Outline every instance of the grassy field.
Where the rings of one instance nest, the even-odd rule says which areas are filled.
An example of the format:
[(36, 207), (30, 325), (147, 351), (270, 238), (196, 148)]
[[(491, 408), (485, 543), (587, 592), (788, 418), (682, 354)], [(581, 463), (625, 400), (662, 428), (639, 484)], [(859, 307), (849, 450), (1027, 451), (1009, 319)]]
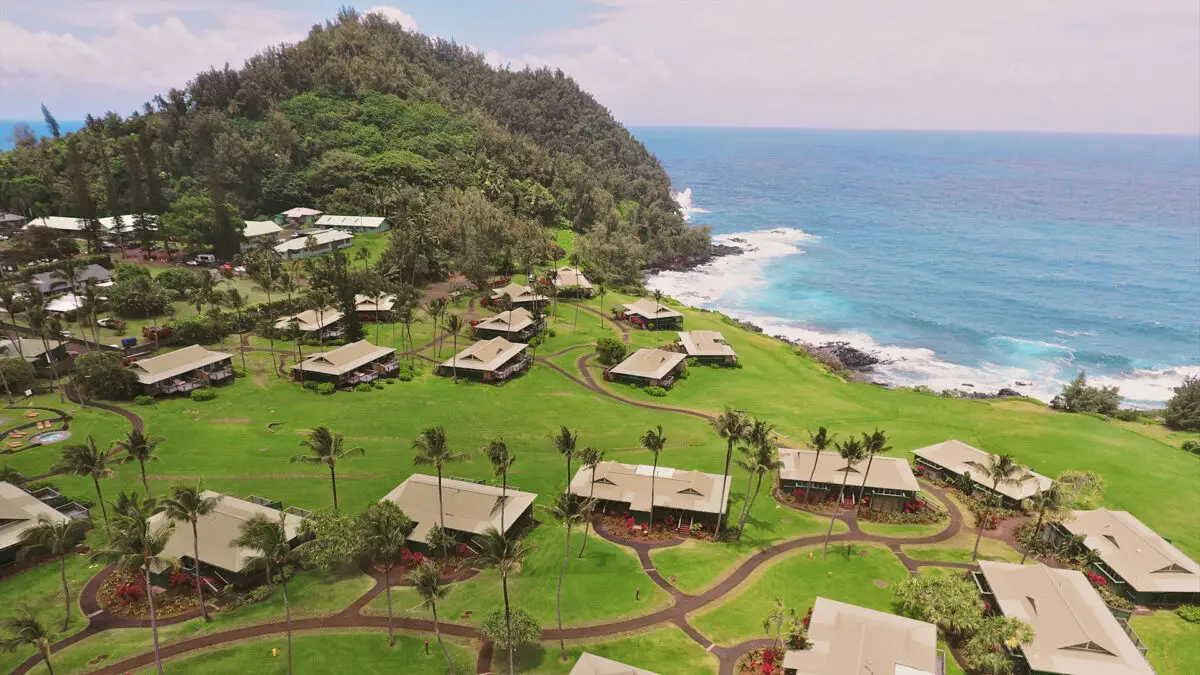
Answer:
[[(914, 559), (926, 561), (970, 563), (976, 534), (964, 531), (949, 540), (932, 544), (902, 546), (901, 550)], [(1001, 541), (984, 536), (980, 541), (979, 558), (986, 560), (1008, 562), (1019, 562), (1022, 554)]]
[(1200, 665), (1200, 625), (1187, 622), (1171, 611), (1159, 611), (1150, 616), (1136, 616), (1132, 618), (1131, 625), (1148, 648), (1147, 656), (1158, 675), (1188, 675), (1196, 672)]
[(917, 538), (939, 533), (949, 525), (949, 520), (939, 523), (915, 525), (879, 523), (859, 519), (858, 524), (861, 531), (867, 534), (891, 537), (898, 537)]
[[(659, 629), (605, 641), (567, 643), (568, 658), (566, 662), (560, 661), (558, 643), (544, 642), (537, 648), (526, 648), (518, 651), (516, 673), (534, 675), (568, 675), (583, 651), (659, 673), (685, 673), (697, 675), (713, 675), (718, 672), (719, 662), (716, 656), (706, 651), (674, 625)], [(491, 672), (499, 674), (508, 672), (506, 654), (501, 650), (495, 650)]]

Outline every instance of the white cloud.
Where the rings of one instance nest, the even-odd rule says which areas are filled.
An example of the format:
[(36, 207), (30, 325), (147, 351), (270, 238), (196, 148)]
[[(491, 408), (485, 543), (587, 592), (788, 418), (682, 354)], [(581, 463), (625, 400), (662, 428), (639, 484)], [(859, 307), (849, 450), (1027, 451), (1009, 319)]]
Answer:
[(397, 7), (386, 5), (377, 5), (369, 8), (363, 12), (363, 14), (372, 13), (378, 14), (393, 22), (397, 23), (410, 32), (416, 32), (418, 28), (417, 22), (414, 18)]

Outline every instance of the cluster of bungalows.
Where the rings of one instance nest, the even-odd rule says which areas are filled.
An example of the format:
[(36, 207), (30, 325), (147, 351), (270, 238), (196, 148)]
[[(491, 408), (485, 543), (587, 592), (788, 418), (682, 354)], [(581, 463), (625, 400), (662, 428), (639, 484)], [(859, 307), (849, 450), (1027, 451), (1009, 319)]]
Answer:
[(128, 367), (136, 376), (144, 394), (151, 395), (168, 395), (186, 393), (208, 386), (225, 383), (233, 379), (232, 354), (208, 350), (198, 345), (192, 345), (162, 355), (133, 362)]
[(618, 318), (628, 319), (633, 325), (646, 328), (650, 330), (676, 330), (682, 327), (683, 321), (683, 314), (657, 301), (643, 298), (631, 303), (622, 305)]
[(669, 515), (682, 527), (690, 528), (693, 523), (699, 523), (708, 528), (714, 527), (718, 516), (726, 512), (729, 498), (729, 481), (722, 475), (658, 466), (628, 464), (612, 461), (603, 461), (594, 466), (580, 468), (570, 482), (569, 491), (575, 496), (595, 498), (602, 512), (616, 511), (622, 514), (626, 512), (639, 523), (649, 523), (652, 499), (655, 521), (662, 521)]
[(868, 459), (848, 465), (836, 452), (821, 452), (781, 448), (779, 453), (782, 466), (779, 471), (780, 490), (789, 493), (800, 491), (806, 500), (820, 502), (834, 497), (839, 501), (868, 499), (872, 509), (884, 512), (895, 512), (903, 510), (905, 503), (916, 500), (920, 487), (908, 462), (903, 458), (878, 455), (870, 459), (870, 472), (867, 471)]
[(609, 381), (668, 389), (674, 384), (678, 376), (685, 370), (687, 355), (683, 353), (654, 348), (641, 348), (618, 364), (604, 371), (604, 378)]
[(437, 367), (437, 373), (444, 376), (454, 376), (492, 383), (500, 383), (528, 369), (532, 363), (532, 359), (526, 352), (527, 344), (509, 341), (502, 337), (496, 337), (474, 343)]
[[(125, 215), (97, 218), (101, 230), (106, 236), (132, 232), (135, 223), (139, 217), (145, 218), (153, 227), (157, 227), (157, 216), (149, 214), (142, 216), (135, 214), (125, 214)], [(85, 229), (85, 220), (73, 217), (53, 216), (46, 216), (31, 220), (25, 225), (25, 229), (34, 228), (45, 228), (67, 233), (79, 233)]]
[(814, 602), (808, 628), (808, 649), (786, 651), (782, 663), (785, 674), (796, 675), (945, 675), (945, 655), (937, 646), (937, 627), (933, 624), (824, 598), (818, 596)]
[(73, 519), (88, 520), (88, 510), (77, 503), (69, 501), (51, 488), (43, 488), (31, 493), (20, 487), (6, 482), (0, 482), (0, 568), (14, 562), (22, 545), (22, 536), (29, 530), (37, 526), (39, 519), (65, 523)]
[(529, 310), (522, 308), (516, 308), (503, 311), (489, 318), (474, 322), (472, 326), (473, 336), (478, 339), (490, 339), (498, 337), (502, 337), (511, 342), (527, 342), (543, 330), (545, 326), (544, 320), (535, 318)]
[(397, 373), (399, 365), (394, 348), (376, 346), (365, 340), (361, 340), (329, 351), (316, 354), (291, 367), (293, 378), (304, 381), (330, 382), (340, 387), (351, 386), (393, 376)]
[(322, 339), (332, 339), (340, 337), (344, 334), (344, 327), (341, 322), (345, 315), (330, 306), (322, 310), (306, 310), (295, 314), (282, 317), (276, 321), (275, 328), (281, 332), (288, 333), (296, 329), (300, 334), (301, 338)]
[[(948, 480), (958, 477), (969, 476), (973, 483), (975, 494), (980, 495), (993, 494), (993, 488), (987, 477), (987, 467), (991, 454), (956, 440), (949, 440), (913, 451), (917, 472), (932, 478)], [(999, 484), (994, 491), (1006, 509), (1020, 510), (1022, 501), (1050, 488), (1053, 480), (1023, 467), (1014, 484)]]
[(395, 503), (416, 526), (407, 538), (411, 548), (425, 550), (430, 530), (439, 524), (458, 541), (471, 545), (471, 538), (483, 534), (492, 527), (505, 534), (523, 529), (531, 523), (533, 504), (538, 495), (522, 491), (512, 486), (505, 488), (453, 478), (440, 479), (440, 498), (438, 477), (414, 473), (380, 500)]

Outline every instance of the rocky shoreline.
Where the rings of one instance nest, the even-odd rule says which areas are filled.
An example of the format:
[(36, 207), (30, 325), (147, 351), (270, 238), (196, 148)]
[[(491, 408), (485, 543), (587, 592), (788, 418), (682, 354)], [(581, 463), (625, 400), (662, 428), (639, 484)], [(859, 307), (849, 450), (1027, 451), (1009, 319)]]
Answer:
[(669, 263), (652, 267), (648, 267), (643, 270), (644, 277), (648, 277), (656, 273), (667, 271), (682, 272), (691, 271), (708, 264), (721, 257), (744, 254), (744, 248), (722, 244), (713, 244), (707, 254), (686, 260)]

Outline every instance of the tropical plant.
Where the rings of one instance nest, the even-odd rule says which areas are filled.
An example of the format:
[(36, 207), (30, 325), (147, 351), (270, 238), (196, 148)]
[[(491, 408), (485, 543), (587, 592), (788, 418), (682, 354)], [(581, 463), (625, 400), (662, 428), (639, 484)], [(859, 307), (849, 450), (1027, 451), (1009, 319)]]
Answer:
[[(851, 437), (847, 441), (836, 444), (838, 454), (846, 463), (843, 473), (843, 481), (838, 498), (839, 502), (843, 499), (846, 484), (853, 465), (861, 461), (866, 456), (866, 450), (859, 439)], [(830, 522), (823, 548), (823, 558), (827, 557), (829, 540), (831, 536), (834, 523), (837, 517), (836, 509), (830, 516)]]
[(1031, 642), (1034, 636), (1032, 627), (1019, 619), (1001, 616), (990, 616), (982, 619), (963, 648), (963, 654), (968, 665), (973, 671), (982, 675), (1008, 675), (1013, 672), (1013, 661), (1008, 652)]
[(1105, 415), (1111, 415), (1117, 412), (1122, 399), (1116, 386), (1106, 386), (1095, 387), (1087, 385), (1086, 371), (1081, 371), (1075, 379), (1063, 387), (1062, 391), (1051, 400), (1051, 407), (1055, 409), (1078, 413), (1093, 413)]
[(408, 579), (422, 601), (422, 605), (432, 611), (435, 637), (444, 654), (451, 674), (455, 673), (455, 666), (441, 637), (439, 620), (437, 612), (437, 603), (450, 592), (450, 586), (442, 584), (440, 580), (441, 570), (440, 566), (432, 561), (425, 561), (409, 573)]
[(573, 432), (565, 426), (561, 426), (559, 432), (551, 437), (552, 442), (556, 451), (566, 460), (566, 477), (568, 486), (572, 480), (571, 467), (571, 462), (576, 451), (579, 432)]
[(21, 486), (26, 480), (25, 476), (18, 470), (6, 464), (0, 468), (0, 482), (5, 482), (15, 486)]
[(600, 306), (599, 309), (599, 315), (600, 327), (603, 328), (604, 314), (604, 298), (608, 293), (608, 289), (604, 283), (601, 283), (596, 286), (596, 294), (599, 299)]
[(829, 433), (825, 426), (820, 426), (815, 434), (808, 430), (809, 444), (816, 452), (808, 483), (809, 489), (806, 490), (805, 497), (805, 502), (808, 503), (815, 473), (819, 460), (820, 454), (832, 445), (837, 435), (836, 433)]
[(48, 557), (56, 559), (59, 563), (60, 578), (64, 596), (65, 610), (62, 630), (68, 630), (70, 622), (71, 596), (66, 574), (66, 558), (86, 539), (87, 523), (81, 520), (67, 519), (52, 519), (40, 514), (34, 526), (21, 533), (16, 562), (23, 563), (33, 558)]
[[(710, 425), (718, 436), (726, 440), (727, 446), (724, 468), (721, 495), (728, 495), (729, 472), (734, 448), (742, 441), (749, 428), (749, 423), (744, 413), (727, 407), (721, 415), (711, 421)], [(718, 512), (715, 534), (719, 537), (722, 529), (722, 519), (728, 509), (727, 501)]]
[(747, 471), (752, 480), (756, 478), (753, 495), (747, 490), (747, 499), (744, 505), (738, 527), (738, 538), (742, 536), (748, 517), (760, 491), (763, 479), (782, 466), (778, 456), (774, 425), (755, 418), (746, 432), (742, 449), (743, 458), (738, 460), (739, 466)]
[(772, 649), (778, 650), (781, 646), (782, 637), (785, 632), (790, 635), (799, 633), (801, 629), (801, 622), (794, 609), (786, 606), (782, 598), (775, 598), (771, 609), (762, 621), (762, 626), (767, 637), (773, 639)]
[(504, 605), (505, 632), (510, 674), (515, 672), (515, 648), (511, 606), (508, 588), (508, 581), (511, 576), (520, 572), (530, 549), (524, 541), (491, 527), (482, 535), (475, 539), (479, 555), (475, 558), (479, 567), (485, 569), (496, 569), (501, 579)]
[[(1026, 500), (1024, 506), (1027, 511), (1036, 511), (1038, 516), (1034, 526), (1033, 537), (1037, 538), (1041, 535), (1043, 521), (1048, 514), (1053, 519), (1060, 515), (1067, 510), (1064, 501), (1064, 494), (1059, 485), (1055, 484), (1044, 490), (1039, 488), (1035, 494)], [(1028, 554), (1024, 550), (1020, 564), (1024, 564)]]
[(989, 455), (987, 464), (984, 468), (984, 479), (991, 483), (991, 491), (983, 498), (984, 509), (979, 513), (977, 537), (974, 546), (972, 556), (973, 561), (978, 559), (978, 551), (983, 529), (994, 506), (999, 499), (998, 487), (1002, 484), (1008, 486), (1015, 486), (1020, 484), (1023, 470), (1016, 462), (1011, 455), (1003, 454), (999, 455)]
[[(480, 625), (479, 632), (484, 639), (498, 648), (513, 652), (517, 647), (540, 642), (541, 626), (531, 614), (522, 608), (514, 608), (509, 616), (503, 608), (498, 608), (487, 615)], [(516, 673), (510, 666), (507, 673)]]
[(972, 632), (983, 618), (984, 603), (975, 584), (966, 575), (949, 574), (934, 576), (920, 575), (906, 578), (894, 587), (893, 598), (903, 613), (911, 618), (936, 624), (944, 632), (953, 636), (963, 636)]
[(446, 465), (467, 459), (467, 455), (452, 449), (448, 443), (444, 428), (439, 424), (422, 431), (412, 443), (412, 448), (416, 451), (413, 460), (415, 466), (432, 466), (436, 469), (438, 489), (439, 513), (439, 521), (438, 525), (445, 529), (442, 483), (443, 470)]
[(862, 488), (860, 489), (859, 496), (857, 503), (862, 503), (867, 487), (867, 483), (872, 465), (874, 456), (888, 452), (892, 449), (888, 444), (888, 440), (886, 434), (876, 428), (872, 434), (862, 433), (862, 442), (868, 458), (867, 466), (863, 476)]
[(1200, 431), (1200, 376), (1185, 376), (1181, 384), (1173, 389), (1173, 394), (1167, 403), (1164, 413), (1164, 420), (1167, 427), (1180, 430)]
[(440, 340), (440, 320), (448, 305), (448, 301), (446, 297), (435, 297), (426, 301), (424, 308), (434, 324), (434, 338), (435, 356), (440, 356), (441, 341)]
[(368, 507), (359, 520), (359, 533), (363, 551), (373, 563), (382, 567), (384, 574), (384, 584), (387, 601), (389, 646), (395, 646), (390, 578), (390, 573), (405, 550), (407, 539), (416, 526), (393, 501), (383, 500)]
[[(589, 446), (579, 452), (579, 458), (583, 468), (591, 471), (591, 479), (589, 483), (589, 490), (588, 499), (593, 501), (594, 493), (594, 489), (596, 478), (595, 474), (599, 463), (605, 460), (605, 451)], [(582, 558), (588, 539), (588, 531), (590, 526), (591, 518), (584, 519), (585, 528), (583, 541), (581, 545), (578, 557)]]
[(457, 383), (458, 379), (457, 374), (457, 339), (466, 324), (458, 314), (449, 314), (444, 321), (444, 328), (447, 333), (453, 337), (453, 355), (452, 362), (454, 382)]
[(174, 522), (185, 522), (190, 525), (193, 537), (193, 581), (205, 623), (211, 621), (204, 598), (203, 583), (200, 572), (198, 521), (214, 512), (221, 498), (221, 495), (208, 495), (204, 490), (201, 481), (195, 487), (178, 485), (172, 487), (170, 496), (161, 501), (161, 509), (168, 519)]
[(111, 477), (114, 472), (107, 465), (106, 453), (97, 447), (93, 437), (89, 435), (84, 444), (74, 444), (65, 446), (62, 451), (61, 458), (55, 468), (58, 471), (91, 478), (97, 495), (97, 501), (101, 508), (107, 531), (111, 531), (109, 520), (100, 485), (100, 479)]
[(587, 521), (595, 507), (595, 501), (590, 499), (580, 499), (571, 494), (569, 489), (558, 493), (550, 509), (552, 516), (557, 520), (562, 523), (565, 529), (564, 546), (564, 555), (559, 575), (557, 593), (557, 613), (560, 647), (560, 657), (565, 662), (567, 658), (565, 643), (562, 632), (562, 592), (566, 569), (570, 554), (571, 533), (574, 526)]
[(492, 439), (484, 449), (484, 453), (487, 457), (493, 469), (493, 474), (501, 478), (502, 484), (500, 515), (500, 531), (507, 531), (505, 524), (505, 513), (507, 505), (507, 473), (515, 462), (515, 455), (511, 454), (502, 439)]
[(123, 464), (138, 462), (142, 482), (148, 496), (152, 496), (146, 476), (145, 463), (159, 461), (159, 457), (155, 455), (155, 450), (165, 439), (161, 437), (149, 437), (143, 429), (134, 428), (126, 434), (125, 438), (114, 443), (114, 450), (125, 452), (116, 462)]
[(256, 553), (246, 561), (245, 570), (253, 572), (262, 571), (266, 576), (269, 588), (272, 585), (272, 570), (278, 571), (284, 607), (287, 635), (287, 662), (289, 675), (293, 672), (292, 653), (292, 631), (290, 605), (287, 593), (287, 583), (291, 568), (299, 562), (299, 552), (291, 547), (281, 512), (279, 520), (270, 520), (265, 515), (259, 514), (241, 523), (239, 536), (233, 540), (232, 545), (252, 550)]
[(290, 459), (292, 463), (319, 464), (327, 466), (330, 472), (333, 495), (333, 501), (334, 511), (338, 510), (338, 502), (336, 480), (336, 466), (340, 461), (354, 457), (362, 457), (365, 453), (365, 448), (359, 447), (345, 448), (345, 439), (344, 434), (331, 432), (327, 425), (320, 425), (309, 432), (307, 439), (300, 442), (300, 447), (308, 449), (308, 454), (294, 456)]
[(655, 486), (657, 471), (657, 465), (661, 454), (664, 450), (667, 441), (661, 425), (657, 425), (655, 429), (648, 430), (640, 437), (639, 442), (642, 448), (650, 452), (653, 456), (653, 467), (651, 475), (651, 498), (649, 504), (649, 526), (653, 528), (654, 516)]
[(49, 630), (40, 620), (36, 613), (30, 605), (23, 603), (17, 605), (15, 614), (4, 621), (4, 625), (10, 636), (0, 639), (0, 652), (11, 653), (23, 646), (33, 646), (44, 662), (50, 675), (54, 675), (54, 669), (51, 660), (51, 645), (54, 637)]

